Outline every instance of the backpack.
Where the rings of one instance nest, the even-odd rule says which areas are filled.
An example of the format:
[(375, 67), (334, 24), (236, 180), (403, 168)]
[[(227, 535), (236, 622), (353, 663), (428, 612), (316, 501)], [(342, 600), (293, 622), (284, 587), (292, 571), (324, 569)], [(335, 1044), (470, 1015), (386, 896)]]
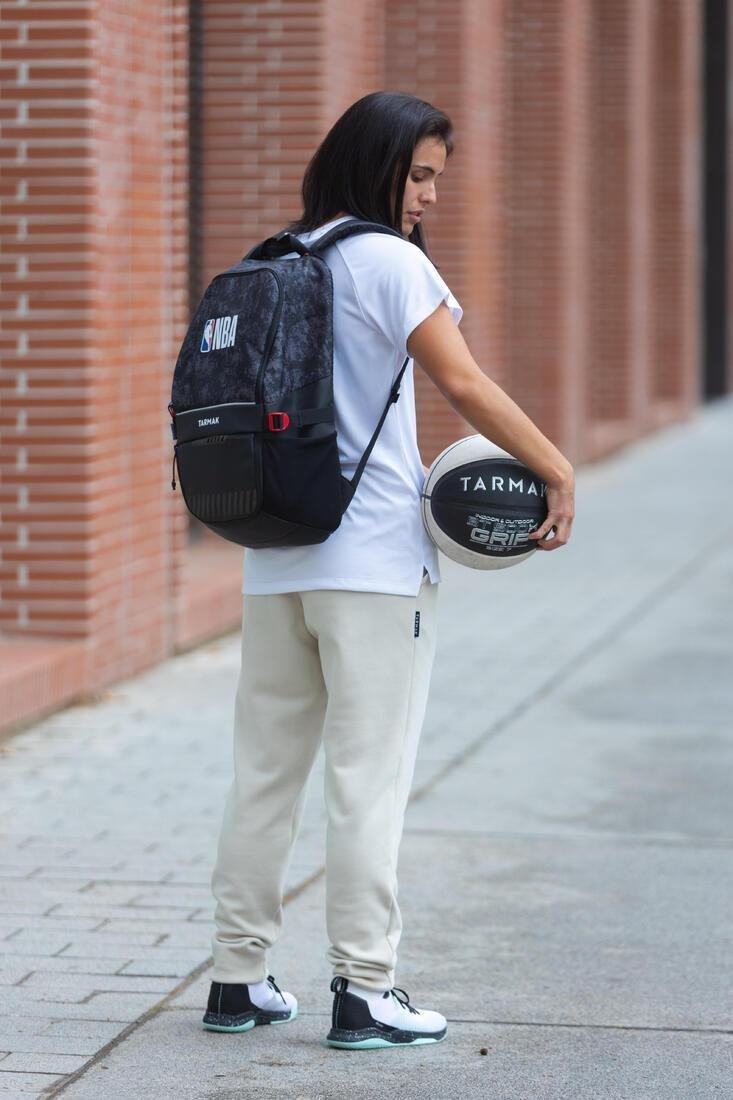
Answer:
[[(186, 508), (211, 531), (244, 547), (300, 546), (322, 543), (338, 528), (357, 486), (391, 405), (398, 399), (400, 383), (409, 360), (408, 355), (390, 392), (379, 421), (351, 479), (342, 475), (337, 442), (333, 388), (333, 288), (331, 272), (321, 253), (331, 244), (354, 234), (379, 232), (403, 236), (385, 225), (356, 219), (339, 225), (308, 246), (285, 230), (253, 247), (240, 262), (212, 278), (191, 321), (175, 365), (169, 409), (174, 446), (172, 489), (177, 471)], [(298, 257), (282, 259), (293, 251)]]

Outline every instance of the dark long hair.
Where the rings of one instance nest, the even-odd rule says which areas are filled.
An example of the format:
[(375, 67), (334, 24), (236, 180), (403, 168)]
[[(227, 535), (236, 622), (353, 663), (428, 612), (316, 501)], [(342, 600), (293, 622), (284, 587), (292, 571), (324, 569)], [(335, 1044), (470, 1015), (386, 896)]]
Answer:
[[(315, 152), (305, 171), (302, 183), (303, 215), (285, 228), (296, 234), (316, 229), (343, 211), (360, 218), (386, 225), (402, 233), (402, 208), (405, 185), (416, 146), (423, 138), (432, 137), (442, 140), (449, 156), (453, 149), (453, 130), (451, 120), (442, 112), (425, 101), (407, 93), (378, 91), (367, 95), (352, 104), (333, 125)], [(428, 254), (422, 226), (418, 222), (407, 238)]]

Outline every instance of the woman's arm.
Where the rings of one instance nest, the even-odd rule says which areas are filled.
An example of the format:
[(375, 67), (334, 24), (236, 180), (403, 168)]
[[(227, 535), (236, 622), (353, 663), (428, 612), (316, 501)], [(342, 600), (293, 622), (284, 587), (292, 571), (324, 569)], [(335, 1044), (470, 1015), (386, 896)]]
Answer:
[[(554, 549), (568, 541), (574, 516), (575, 475), (572, 465), (511, 398), (481, 371), (443, 301), (434, 312), (413, 330), (407, 342), (408, 351), (460, 415), (480, 433), (523, 463), (547, 483), (548, 517), (529, 537), (538, 540), (538, 548)], [(556, 536), (548, 542), (543, 538), (555, 526)]]

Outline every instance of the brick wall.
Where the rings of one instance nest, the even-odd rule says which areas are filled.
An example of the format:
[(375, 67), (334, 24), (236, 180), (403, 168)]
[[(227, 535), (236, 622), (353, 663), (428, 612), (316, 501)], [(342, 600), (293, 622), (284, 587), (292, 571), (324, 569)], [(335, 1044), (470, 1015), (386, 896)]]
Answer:
[[(120, 0), (79, 3), (0, 3), (2, 106), (0, 122), (0, 214), (2, 338), (0, 448), (1, 481), (0, 632), (18, 644), (3, 647), (4, 667), (23, 642), (79, 641), (64, 691), (97, 688), (158, 661), (171, 647), (172, 556), (175, 525), (161, 475), (169, 458), (170, 438), (160, 412), (168, 400), (170, 361), (186, 317), (185, 167), (187, 6), (173, 0), (156, 5)], [(48, 686), (42, 677), (34, 682), (40, 705)], [(21, 650), (26, 665), (33, 651)]]
[[(80, 0), (0, 0), (0, 673), (4, 723), (129, 675), (209, 633), (238, 623), (241, 550), (191, 526), (179, 493), (170, 493), (171, 444), (165, 417), (173, 364), (190, 315), (210, 277), (300, 212), (300, 181), (309, 157), (336, 117), (356, 98), (379, 87), (414, 92), (446, 110), (456, 125), (456, 144), (427, 227), (433, 259), (465, 309), (462, 331), (476, 359), (576, 464), (602, 456), (655, 427), (689, 415), (698, 399), (699, 163), (699, 3), (695, 0), (471, 0), (346, 4), (333, 0)], [(426, 462), (451, 440), (472, 431), (417, 370), (420, 441)]]
[(90, 526), (86, 501), (87, 469), (93, 446), (85, 383), (93, 369), (93, 350), (87, 337), (91, 325), (90, 294), (94, 279), (93, 258), (89, 243), (89, 218), (94, 199), (91, 98), (93, 15), (90, 3), (38, 6), (0, 4), (0, 32), (2, 45), (0, 151), (2, 173), (0, 247), (2, 257), (0, 415), (0, 449), (2, 526), (0, 530), (0, 629), (5, 633), (79, 636), (86, 628)]

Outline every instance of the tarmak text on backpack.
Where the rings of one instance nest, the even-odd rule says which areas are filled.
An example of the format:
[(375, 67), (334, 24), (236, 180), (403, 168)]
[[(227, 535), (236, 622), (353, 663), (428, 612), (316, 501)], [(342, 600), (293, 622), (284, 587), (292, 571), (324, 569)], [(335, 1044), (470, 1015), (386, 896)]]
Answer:
[[(390, 406), (399, 397), (399, 386), (410, 357), (402, 365), (375, 431), (351, 479), (342, 476), (337, 443), (333, 389), (333, 288), (331, 272), (321, 254), (331, 243), (365, 231), (402, 235), (383, 225), (355, 219), (338, 226), (307, 246), (286, 230), (254, 246), (242, 261), (212, 279), (190, 324), (175, 366), (169, 410), (175, 451), (173, 489), (177, 465), (182, 495), (189, 511), (215, 533), (246, 548), (319, 544), (337, 529), (355, 491)], [(295, 251), (298, 257), (282, 258)]]

